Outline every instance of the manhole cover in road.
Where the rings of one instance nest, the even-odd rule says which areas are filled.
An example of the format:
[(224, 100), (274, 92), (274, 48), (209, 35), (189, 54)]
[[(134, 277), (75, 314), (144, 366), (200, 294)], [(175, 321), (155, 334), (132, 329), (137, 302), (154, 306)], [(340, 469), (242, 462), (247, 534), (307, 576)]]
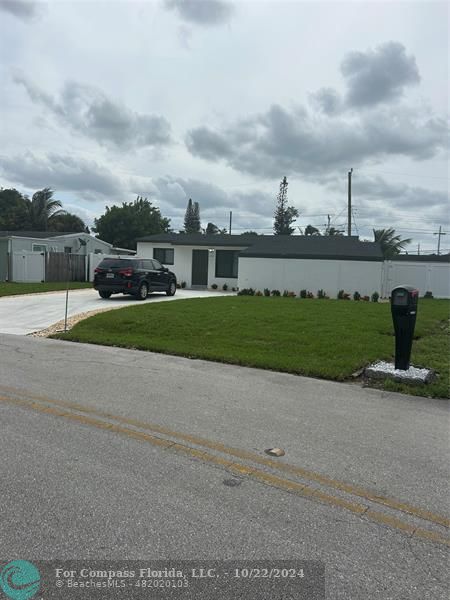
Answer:
[(285, 451), (280, 448), (271, 448), (264, 451), (271, 456), (280, 457), (285, 455)]
[(229, 478), (231, 479), (227, 479), (223, 480), (223, 484), (229, 487), (235, 487), (241, 485), (242, 481), (241, 479), (233, 478)]

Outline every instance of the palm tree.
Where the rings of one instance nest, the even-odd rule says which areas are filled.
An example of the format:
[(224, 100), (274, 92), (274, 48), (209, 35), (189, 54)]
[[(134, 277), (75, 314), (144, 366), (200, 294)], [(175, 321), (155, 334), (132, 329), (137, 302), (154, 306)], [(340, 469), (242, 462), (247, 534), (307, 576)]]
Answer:
[(388, 228), (386, 229), (373, 230), (375, 242), (379, 242), (381, 247), (382, 252), (385, 259), (391, 259), (402, 251), (407, 244), (411, 243), (412, 239), (404, 239), (402, 240), (400, 235), (396, 235), (394, 228)]
[(32, 231), (46, 231), (53, 218), (67, 213), (61, 209), (62, 205), (60, 201), (53, 199), (53, 191), (49, 188), (45, 188), (34, 193), (31, 200), (27, 199), (27, 206), (29, 226)]

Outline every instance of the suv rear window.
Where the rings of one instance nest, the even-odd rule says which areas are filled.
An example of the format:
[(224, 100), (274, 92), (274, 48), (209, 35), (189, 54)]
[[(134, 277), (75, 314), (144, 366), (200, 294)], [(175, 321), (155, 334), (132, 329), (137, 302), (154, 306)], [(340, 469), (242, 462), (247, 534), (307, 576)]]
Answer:
[(105, 269), (118, 268), (137, 267), (136, 262), (131, 260), (123, 259), (109, 258), (105, 258), (97, 267)]

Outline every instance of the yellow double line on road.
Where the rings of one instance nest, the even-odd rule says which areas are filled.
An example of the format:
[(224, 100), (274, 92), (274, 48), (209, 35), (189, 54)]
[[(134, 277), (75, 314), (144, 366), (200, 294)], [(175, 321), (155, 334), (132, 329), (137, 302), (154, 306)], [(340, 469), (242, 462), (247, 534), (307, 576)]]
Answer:
[[(172, 430), (162, 426), (112, 414), (74, 403), (54, 400), (43, 396), (31, 395), (17, 389), (0, 386), (0, 390), (14, 396), (0, 396), (0, 401), (21, 406), (58, 417), (62, 417), (83, 424), (117, 433), (198, 459), (206, 463), (221, 466), (235, 474), (250, 477), (262, 483), (349, 511), (370, 521), (385, 525), (412, 536), (441, 544), (450, 545), (450, 540), (437, 531), (421, 528), (388, 513), (375, 511), (370, 506), (327, 493), (299, 482), (266, 472), (249, 465), (235, 462), (235, 458), (261, 465), (282, 474), (287, 474), (338, 490), (346, 494), (362, 498), (371, 503), (380, 504), (389, 509), (447, 528), (450, 524), (450, 519), (429, 511), (373, 492), (288, 463), (279, 462), (252, 452), (231, 447), (200, 437)], [(225, 458), (185, 444), (190, 444), (222, 454), (231, 458)], [(173, 439), (167, 439), (146, 433), (147, 430)], [(128, 428), (123, 425), (131, 426), (144, 431)]]

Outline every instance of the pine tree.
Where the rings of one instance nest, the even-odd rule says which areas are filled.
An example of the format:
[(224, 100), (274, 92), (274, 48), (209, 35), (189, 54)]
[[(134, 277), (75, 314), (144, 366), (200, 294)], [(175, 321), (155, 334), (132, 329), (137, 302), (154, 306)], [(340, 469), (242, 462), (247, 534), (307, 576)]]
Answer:
[(191, 198), (189, 198), (185, 214), (184, 223), (184, 229), (185, 233), (200, 233), (200, 215), (199, 206), (197, 202), (193, 203)]
[(280, 190), (277, 199), (277, 205), (274, 216), (274, 233), (277, 235), (291, 235), (294, 231), (292, 224), (299, 215), (298, 211), (295, 207), (286, 205), (288, 201), (287, 196), (288, 181), (286, 177), (284, 177), (280, 184)]
[(197, 233), (201, 232), (201, 227), (200, 212), (199, 203), (195, 201), (193, 208), (193, 219), (192, 223), (194, 228), (195, 228), (195, 233)]

